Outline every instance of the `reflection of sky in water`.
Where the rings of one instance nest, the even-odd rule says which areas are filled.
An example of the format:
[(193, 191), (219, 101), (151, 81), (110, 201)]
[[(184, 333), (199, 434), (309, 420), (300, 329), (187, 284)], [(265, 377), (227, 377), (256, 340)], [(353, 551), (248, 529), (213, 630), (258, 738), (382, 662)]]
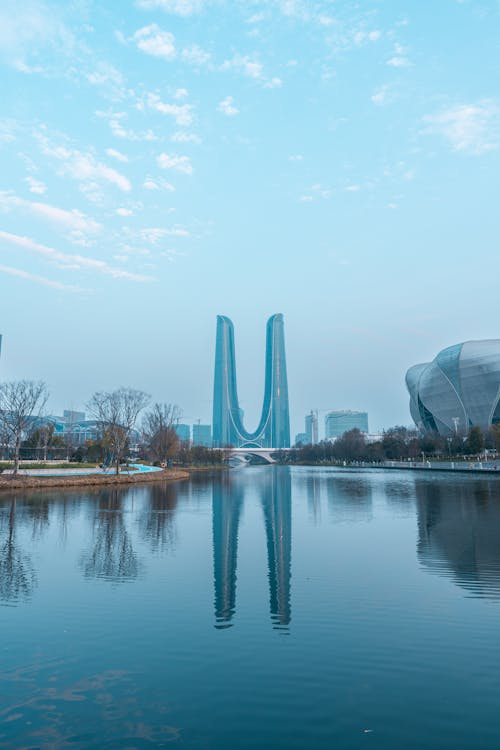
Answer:
[(0, 497), (0, 748), (150, 748), (175, 743), (192, 748), (295, 748), (366, 747), (366, 727), (372, 748), (497, 747), (500, 734), (496, 706), (500, 698), (495, 671), (500, 655), (496, 603), (500, 589), (500, 482), (494, 479), (323, 469), (266, 467), (194, 476), (192, 481), (177, 484), (63, 493), (52, 491)]

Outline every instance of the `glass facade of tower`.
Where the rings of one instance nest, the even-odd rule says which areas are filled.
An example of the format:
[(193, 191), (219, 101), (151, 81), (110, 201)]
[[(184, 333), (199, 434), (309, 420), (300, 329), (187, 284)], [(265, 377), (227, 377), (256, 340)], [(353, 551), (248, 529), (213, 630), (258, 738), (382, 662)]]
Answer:
[(265, 365), (265, 383), (264, 400), (261, 417), (257, 429), (251, 433), (244, 428), (237, 392), (234, 335), (232, 320), (225, 316), (217, 316), (213, 411), (213, 441), (214, 447), (232, 446), (239, 447), (285, 448), (290, 446), (289, 413), (283, 314), (274, 314), (267, 323)]
[(343, 435), (344, 433), (353, 429), (357, 429), (361, 432), (368, 433), (368, 415), (366, 412), (348, 411), (332, 411), (325, 415), (325, 438), (329, 440), (335, 439)]

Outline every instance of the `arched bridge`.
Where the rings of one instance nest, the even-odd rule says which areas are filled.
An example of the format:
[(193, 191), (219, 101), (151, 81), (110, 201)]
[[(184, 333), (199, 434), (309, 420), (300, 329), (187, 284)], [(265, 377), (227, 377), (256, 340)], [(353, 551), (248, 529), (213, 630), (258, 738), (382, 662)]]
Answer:
[(272, 464), (276, 463), (275, 455), (280, 452), (288, 452), (289, 449), (266, 448), (255, 446), (243, 446), (235, 448), (229, 448), (229, 459), (233, 458), (236, 465), (242, 465), (247, 464), (252, 456), (256, 456), (262, 458), (267, 464)]

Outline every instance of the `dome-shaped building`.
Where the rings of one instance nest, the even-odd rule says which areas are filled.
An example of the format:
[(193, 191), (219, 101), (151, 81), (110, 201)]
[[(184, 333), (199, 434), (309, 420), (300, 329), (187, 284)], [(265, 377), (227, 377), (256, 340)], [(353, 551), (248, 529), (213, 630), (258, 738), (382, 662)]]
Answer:
[(432, 362), (411, 367), (406, 374), (406, 383), (410, 396), (410, 409), (412, 417), (418, 427), (423, 430), (434, 430), (443, 435), (468, 432), (471, 426), (478, 426), (485, 430), (493, 424), (500, 422), (500, 339), (470, 341), (449, 347), (441, 351)]

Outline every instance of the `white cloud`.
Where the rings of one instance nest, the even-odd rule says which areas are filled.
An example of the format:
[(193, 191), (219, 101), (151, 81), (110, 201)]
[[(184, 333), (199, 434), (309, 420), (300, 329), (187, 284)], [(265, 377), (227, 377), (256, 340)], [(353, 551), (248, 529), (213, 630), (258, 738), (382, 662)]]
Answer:
[(325, 26), (330, 26), (334, 24), (335, 23), (335, 19), (333, 17), (324, 15), (320, 15), (317, 20), (320, 25)]
[(112, 158), (113, 158), (123, 163), (125, 163), (129, 161), (127, 156), (123, 154), (117, 150), (110, 148), (106, 149), (106, 154)]
[(179, 88), (174, 92), (173, 97), (175, 100), (180, 100), (187, 97), (188, 95), (188, 90), (185, 88)]
[(98, 161), (92, 152), (84, 152), (64, 146), (52, 146), (42, 132), (37, 135), (43, 153), (61, 162), (60, 173), (68, 175), (82, 184), (84, 191), (90, 188), (94, 189), (95, 185), (103, 182), (111, 184), (124, 192), (130, 192), (131, 184), (128, 178), (116, 170)]
[(46, 185), (42, 182), (36, 179), (31, 176), (26, 176), (25, 181), (28, 185), (30, 192), (36, 194), (44, 194), (47, 190)]
[(304, 158), (303, 155), (299, 154), (294, 154), (296, 155), (290, 155), (288, 158), (289, 161), (294, 162), (298, 162), (303, 161)]
[(399, 56), (395, 56), (386, 61), (389, 66), (401, 68), (404, 67), (409, 67), (411, 64), (407, 58)]
[(180, 131), (172, 134), (170, 138), (171, 142), (184, 143), (192, 143), (199, 144), (203, 141), (197, 134), (184, 132), (185, 131)]
[(120, 216), (124, 217), (133, 215), (133, 211), (129, 209), (123, 207), (119, 207), (121, 208), (116, 209), (115, 213)]
[(15, 268), (10, 266), (0, 265), (0, 272), (12, 276), (24, 279), (47, 287), (64, 291), (77, 292), (83, 291), (79, 287), (70, 285), (27, 272), (21, 269)]
[(100, 233), (102, 227), (98, 222), (77, 209), (66, 210), (49, 204), (28, 201), (11, 193), (0, 192), (0, 207), (7, 211), (18, 209), (46, 221), (60, 229), (69, 233), (69, 238), (78, 244), (88, 244), (87, 236)]
[(232, 96), (227, 96), (225, 99), (221, 100), (217, 108), (217, 110), (227, 116), (234, 116), (239, 113), (239, 109), (234, 105), (233, 101), (234, 101)]
[(148, 10), (155, 9), (160, 9), (168, 13), (186, 17), (198, 12), (201, 11), (205, 3), (205, 0), (137, 0), (138, 7)]
[(182, 126), (187, 126), (191, 125), (193, 120), (192, 105), (188, 104), (179, 105), (162, 102), (159, 96), (153, 93), (148, 93), (146, 101), (147, 105), (152, 109), (159, 112), (173, 117), (177, 125)]
[(189, 237), (191, 233), (182, 227), (176, 226), (170, 229), (153, 227), (151, 228), (144, 228), (135, 233), (139, 239), (152, 245), (157, 245), (159, 241), (166, 237)]
[(113, 113), (101, 112), (97, 112), (98, 116), (105, 117), (108, 121), (110, 129), (113, 135), (124, 140), (137, 141), (156, 141), (158, 138), (151, 129), (143, 132), (136, 132), (125, 127), (123, 123), (127, 116), (125, 112), (117, 112)]
[(365, 41), (369, 41), (374, 42), (379, 40), (381, 36), (381, 32), (377, 30), (373, 30), (368, 32), (364, 31), (360, 31), (356, 32), (354, 36), (354, 40), (355, 44), (359, 45), (365, 42)]
[(193, 44), (182, 49), (181, 56), (182, 60), (191, 65), (198, 67), (206, 66), (211, 60), (211, 54), (197, 45)]
[(313, 200), (313, 196), (309, 195), (303, 195), (299, 198), (300, 202), (312, 202)]
[(86, 74), (87, 79), (91, 85), (103, 87), (107, 89), (117, 98), (121, 98), (124, 94), (124, 78), (120, 71), (110, 64), (106, 62), (98, 62), (94, 70)]
[(274, 77), (270, 79), (269, 79), (264, 83), (264, 87), (269, 89), (278, 88), (282, 86), (282, 80), (278, 77)]
[(160, 167), (164, 169), (171, 169), (190, 175), (193, 173), (193, 169), (189, 156), (170, 155), (162, 152), (157, 158), (157, 162)]
[(389, 103), (392, 98), (390, 92), (390, 87), (386, 84), (385, 84), (376, 89), (371, 97), (371, 101), (378, 106), (382, 106)]
[(254, 79), (261, 79), (263, 76), (263, 64), (250, 58), (249, 56), (236, 55), (231, 59), (225, 61), (220, 68), (223, 70), (235, 69), (242, 72), (245, 75)]
[(30, 62), (31, 56), (37, 61), (42, 57), (52, 61), (50, 72), (56, 72), (65, 74), (68, 60), (74, 57), (76, 51), (81, 51), (81, 46), (70, 31), (64, 24), (55, 6), (49, 6), (41, 0), (34, 2), (27, 0), (22, 3), (10, 3), (3, 1), (0, 5), (0, 56), (8, 65), (25, 74), (47, 73), (48, 68)]
[(68, 254), (57, 250), (51, 247), (37, 243), (30, 238), (0, 231), (0, 239), (22, 249), (47, 259), (68, 270), (90, 270), (117, 278), (141, 282), (152, 281), (151, 277), (128, 272), (110, 265), (104, 261), (80, 255)]
[(345, 187), (345, 191), (350, 192), (357, 192), (360, 190), (360, 186), (356, 184), (354, 184)]
[(491, 101), (483, 101), (476, 104), (465, 104), (454, 106), (437, 114), (426, 116), (423, 121), (428, 125), (424, 133), (441, 135), (446, 139), (453, 150), (479, 155), (498, 148), (499, 138), (500, 110), (497, 104)]
[(266, 88), (276, 88), (282, 86), (282, 80), (277, 77), (269, 77), (265, 74), (263, 64), (259, 61), (247, 55), (236, 54), (230, 59), (224, 61), (220, 68), (221, 71), (233, 70), (240, 73), (245, 76), (259, 82)]
[(135, 32), (132, 38), (136, 43), (138, 48), (145, 53), (169, 61), (176, 57), (175, 41), (174, 36), (169, 32), (162, 30), (156, 23), (143, 27)]
[(143, 183), (143, 188), (152, 191), (156, 190), (163, 189), (169, 192), (174, 192), (175, 188), (172, 184), (166, 181), (161, 178), (155, 178), (147, 177)]
[(266, 17), (266, 14), (263, 12), (258, 12), (246, 19), (246, 23), (250, 24), (254, 24), (262, 22)]

